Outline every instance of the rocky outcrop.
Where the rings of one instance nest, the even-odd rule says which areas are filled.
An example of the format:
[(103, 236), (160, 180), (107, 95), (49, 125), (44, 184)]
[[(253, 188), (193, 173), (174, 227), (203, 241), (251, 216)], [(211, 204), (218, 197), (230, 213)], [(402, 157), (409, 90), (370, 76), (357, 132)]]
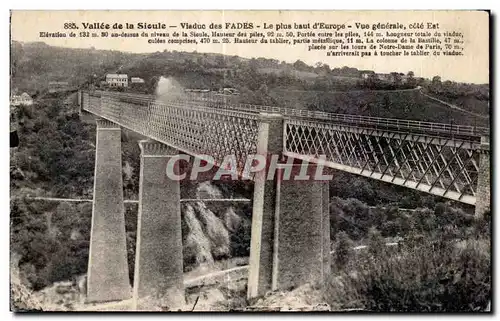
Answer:
[(267, 293), (264, 297), (259, 299), (249, 306), (245, 308), (245, 311), (330, 311), (330, 307), (323, 298), (323, 294), (321, 290), (314, 287), (309, 284), (305, 284), (291, 291), (285, 292), (284, 291), (272, 292)]
[(229, 233), (226, 227), (221, 219), (215, 215), (212, 211), (208, 209), (205, 203), (201, 202), (197, 202), (194, 206), (197, 216), (201, 223), (207, 236), (211, 243), (211, 252), (214, 259), (218, 259), (228, 257), (230, 257), (230, 242)]
[[(216, 204), (200, 202), (191, 202), (183, 204), (182, 209), (183, 239), (184, 264), (186, 271), (205, 263), (211, 264), (220, 259), (228, 258), (232, 256), (232, 247), (231, 242), (233, 233), (238, 233), (242, 222), (249, 219), (237, 214), (233, 204), (218, 203)], [(208, 182), (201, 182), (196, 189), (196, 198), (201, 199), (213, 199), (224, 198), (223, 192), (217, 187)]]
[(233, 207), (228, 207), (224, 212), (222, 216), (222, 219), (227, 230), (232, 233), (236, 233), (241, 224), (242, 224), (243, 218), (237, 215)]
[(22, 282), (18, 265), (19, 264), (20, 256), (15, 253), (11, 253), (10, 280), (10, 289), (11, 293), (10, 298), (10, 307), (11, 311), (17, 312), (26, 311), (43, 311), (42, 305), (40, 301), (36, 298), (32, 290), (25, 285), (28, 282)]
[(192, 205), (188, 204), (183, 207), (183, 222), (187, 228), (183, 236), (183, 248), (184, 262), (193, 266), (196, 266), (202, 263), (213, 263), (213, 258), (211, 249), (212, 245), (204, 231), (201, 223), (198, 219), (195, 210)]
[(221, 191), (209, 181), (207, 181), (199, 183), (196, 189), (196, 198), (201, 199), (218, 199), (223, 198), (223, 195)]

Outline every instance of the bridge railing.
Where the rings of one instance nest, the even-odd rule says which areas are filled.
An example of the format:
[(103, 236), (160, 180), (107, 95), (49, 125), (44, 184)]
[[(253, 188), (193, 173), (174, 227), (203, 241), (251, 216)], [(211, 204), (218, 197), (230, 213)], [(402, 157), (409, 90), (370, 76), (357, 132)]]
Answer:
[[(190, 107), (203, 106), (214, 108), (238, 110), (240, 111), (256, 113), (264, 112), (269, 113), (278, 113), (290, 118), (295, 117), (330, 121), (384, 130), (392, 130), (410, 132), (415, 131), (421, 133), (431, 133), (442, 134), (450, 136), (474, 137), (489, 136), (489, 128), (476, 126), (460, 125), (411, 120), (365, 116), (324, 112), (273, 106), (259, 105), (240, 103), (227, 103), (224, 98), (220, 99), (214, 99), (210, 97), (198, 97), (191, 95), (187, 100), (183, 94), (175, 96), (161, 98), (162, 102), (176, 101)], [(146, 102), (155, 100), (154, 95), (145, 95), (125, 93), (119, 93), (100, 91), (97, 94), (109, 96), (132, 102)]]
[[(422, 121), (391, 118), (386, 118), (345, 114), (331, 113), (320, 111), (314, 111), (302, 109), (297, 109), (282, 107), (259, 105), (237, 103), (225, 104), (221, 102), (213, 102), (209, 105), (225, 108), (258, 112), (279, 113), (285, 116), (326, 120), (335, 122), (350, 123), (354, 125), (360, 125), (389, 130), (394, 129), (402, 131), (410, 131), (415, 130), (423, 132), (430, 132), (454, 135), (473, 136), (481, 137), (489, 134), (489, 128), (476, 126), (448, 124)], [(210, 99), (200, 99), (198, 100), (210, 103)]]

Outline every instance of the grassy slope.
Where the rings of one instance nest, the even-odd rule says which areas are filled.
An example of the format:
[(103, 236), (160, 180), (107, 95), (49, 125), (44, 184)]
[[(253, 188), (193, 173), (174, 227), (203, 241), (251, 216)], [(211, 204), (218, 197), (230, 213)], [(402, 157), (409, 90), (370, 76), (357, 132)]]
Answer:
[(350, 93), (340, 93), (293, 91), (276, 91), (271, 92), (271, 96), (284, 105), (293, 108), (305, 108), (336, 113), (343, 113), (379, 117), (394, 118), (449, 123), (477, 126), (487, 126), (489, 121), (479, 117), (475, 117), (450, 108), (444, 105), (422, 96), (419, 91), (397, 91), (393, 92), (383, 91), (357, 91)]

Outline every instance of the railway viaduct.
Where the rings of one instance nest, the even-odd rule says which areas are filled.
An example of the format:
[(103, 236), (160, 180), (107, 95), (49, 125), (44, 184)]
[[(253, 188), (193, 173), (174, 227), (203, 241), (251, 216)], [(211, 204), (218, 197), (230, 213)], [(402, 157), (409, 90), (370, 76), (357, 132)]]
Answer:
[[(194, 156), (211, 155), (213, 164), (220, 167), (226, 154), (236, 155), (238, 174), (243, 175), (244, 160), (250, 155), (279, 155), (281, 163), (273, 170), (275, 179), (268, 180), (264, 169), (249, 177), (254, 183), (250, 260), (247, 297), (252, 299), (270, 290), (284, 289), (311, 281), (324, 281), (330, 272), (329, 190), (327, 181), (311, 180), (288, 182), (279, 179), (287, 168), (297, 166), (291, 159), (339, 170), (402, 186), (475, 206), (477, 216), (481, 215), (490, 208), (490, 168), (489, 129), (398, 119), (388, 119), (244, 104), (232, 104), (206, 99), (171, 99), (160, 102), (149, 96), (95, 91), (80, 91), (78, 97), (81, 110), (97, 116), (96, 153), (92, 223), (88, 272), (87, 302), (122, 300), (130, 298), (139, 299), (150, 296), (162, 297), (171, 302), (184, 297), (180, 197), (179, 181), (168, 178), (165, 171), (168, 161), (181, 153)], [(121, 159), (121, 127), (146, 136), (148, 140), (139, 142), (141, 150), (138, 226), (133, 287), (129, 284), (124, 216)]]

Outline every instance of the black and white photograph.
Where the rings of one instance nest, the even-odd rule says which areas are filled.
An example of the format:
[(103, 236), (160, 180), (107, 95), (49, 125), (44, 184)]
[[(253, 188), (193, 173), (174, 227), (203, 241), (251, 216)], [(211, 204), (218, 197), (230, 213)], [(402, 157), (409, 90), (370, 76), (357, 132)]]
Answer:
[(492, 174), (490, 66), (490, 12), (486, 10), (358, 11), (223, 10), (173, 11), (117, 11), (10, 10), (10, 312), (218, 312), (407, 313), (489, 313), (493, 310), (492, 255)]

